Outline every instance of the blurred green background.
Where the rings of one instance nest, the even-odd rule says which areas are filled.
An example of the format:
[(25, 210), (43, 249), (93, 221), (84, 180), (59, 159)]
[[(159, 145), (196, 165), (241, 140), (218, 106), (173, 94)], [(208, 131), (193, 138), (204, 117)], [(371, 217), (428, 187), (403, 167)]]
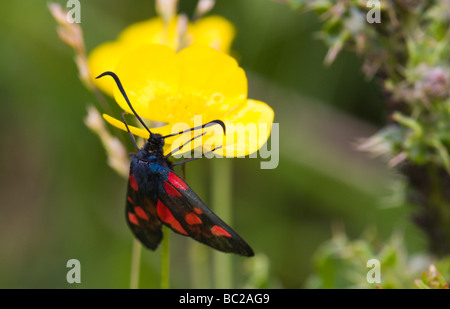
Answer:
[[(268, 277), (264, 287), (289, 288), (309, 287), (308, 280), (315, 271), (314, 260), (319, 246), (331, 238), (334, 227), (343, 228), (350, 239), (356, 239), (368, 229), (375, 230), (381, 242), (387, 241), (395, 230), (402, 230), (402, 243), (411, 253), (423, 251), (426, 247), (424, 238), (411, 222), (411, 208), (403, 204), (401, 197), (402, 180), (384, 163), (354, 149), (358, 139), (370, 136), (387, 121), (380, 89), (376, 82), (364, 80), (357, 57), (344, 51), (330, 67), (323, 66), (326, 48), (315, 36), (319, 28), (317, 15), (297, 13), (284, 4), (270, 0), (218, 0), (211, 14), (219, 14), (233, 22), (238, 30), (233, 49), (249, 78), (249, 97), (267, 102), (275, 110), (275, 122), (280, 123), (280, 162), (275, 170), (260, 170), (260, 159), (233, 159), (233, 227), (248, 241), (259, 256), (267, 257)], [(15, 0), (0, 2), (0, 82), (1, 104), (0, 245), (0, 288), (128, 288), (129, 281), (132, 235), (125, 223), (124, 214), (126, 182), (107, 166), (105, 152), (97, 137), (83, 123), (87, 106), (96, 99), (80, 82), (71, 49), (59, 40), (56, 31), (56, 23), (49, 12), (46, 1)], [(119, 32), (129, 24), (155, 16), (154, 1), (81, 0), (81, 22), (88, 52), (102, 42), (115, 39)], [(171, 286), (177, 288), (191, 287), (192, 277), (186, 254), (193, 241), (171, 233)], [(187, 165), (188, 181), (205, 201), (209, 201), (210, 161), (200, 160)], [(154, 252), (144, 251), (142, 257), (141, 288), (159, 288), (160, 250)], [(252, 262), (240, 257), (233, 257), (236, 287), (244, 287), (252, 274)], [(73, 257), (81, 262), (81, 285), (69, 285), (66, 280), (66, 262)], [(181, 0), (180, 11), (191, 14), (197, 1)], [(55, 1), (65, 7), (66, 1)]]

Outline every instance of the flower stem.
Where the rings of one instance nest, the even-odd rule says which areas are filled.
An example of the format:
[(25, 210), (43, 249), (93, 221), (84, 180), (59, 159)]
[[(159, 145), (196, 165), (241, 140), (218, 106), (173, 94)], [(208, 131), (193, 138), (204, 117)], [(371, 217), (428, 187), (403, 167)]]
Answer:
[[(212, 161), (212, 204), (215, 211), (221, 219), (230, 225), (232, 220), (232, 212), (231, 208), (232, 196), (232, 161), (228, 159), (217, 159)], [(213, 251), (214, 282), (215, 288), (222, 289), (228, 289), (232, 288), (232, 283), (233, 279), (232, 274), (232, 264), (231, 255), (217, 251)]]
[(211, 288), (211, 284), (209, 268), (210, 255), (209, 249), (204, 245), (198, 242), (190, 241), (189, 244), (189, 253), (188, 251), (190, 263), (191, 288), (196, 289), (204, 289)]
[(134, 237), (132, 253), (132, 258), (130, 282), (130, 289), (137, 289), (139, 285), (139, 281), (140, 265), (142, 246), (140, 242), (135, 238)]
[(169, 275), (170, 277), (169, 270), (169, 237), (170, 231), (168, 227), (164, 226), (163, 226), (162, 230), (163, 234), (161, 258), (161, 286), (160, 284), (161, 289), (169, 289)]

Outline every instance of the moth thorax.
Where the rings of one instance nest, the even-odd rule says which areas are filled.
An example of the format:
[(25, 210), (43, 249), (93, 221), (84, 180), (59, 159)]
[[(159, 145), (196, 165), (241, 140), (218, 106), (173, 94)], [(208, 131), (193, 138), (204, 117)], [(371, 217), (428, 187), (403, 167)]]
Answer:
[(152, 134), (145, 144), (144, 146), (144, 150), (149, 153), (163, 153), (164, 140), (162, 136), (159, 134)]

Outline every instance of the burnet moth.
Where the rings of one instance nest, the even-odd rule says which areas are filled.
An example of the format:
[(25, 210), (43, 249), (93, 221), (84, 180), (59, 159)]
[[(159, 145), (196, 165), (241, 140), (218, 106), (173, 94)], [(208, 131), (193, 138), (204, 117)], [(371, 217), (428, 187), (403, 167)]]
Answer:
[[(133, 108), (117, 75), (113, 72), (107, 71), (97, 77), (109, 76), (113, 78), (126, 102), (137, 119), (148, 132), (149, 137), (143, 147), (139, 148), (124, 118), (126, 112), (122, 113), (122, 119), (133, 143), (138, 152), (130, 154), (131, 159), (126, 202), (126, 220), (131, 230), (144, 246), (152, 250), (157, 248), (162, 239), (162, 225), (166, 225), (176, 233), (192, 238), (217, 250), (249, 257), (253, 256), (254, 252), (248, 244), (232, 229), (206, 206), (205, 204), (181, 177), (176, 174), (173, 167), (193, 159), (188, 159), (180, 162), (172, 163), (168, 158), (200, 135), (194, 137), (189, 141), (164, 156), (163, 149), (165, 138), (214, 125), (221, 125), (225, 134), (225, 124), (220, 120), (215, 120), (194, 128), (165, 136), (151, 132)], [(220, 147), (210, 150), (214, 151)]]

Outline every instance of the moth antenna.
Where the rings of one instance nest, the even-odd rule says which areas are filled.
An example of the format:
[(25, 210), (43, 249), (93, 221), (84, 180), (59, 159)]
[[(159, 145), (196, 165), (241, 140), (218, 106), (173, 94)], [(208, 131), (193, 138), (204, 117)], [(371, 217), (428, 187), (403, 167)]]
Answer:
[(178, 135), (189, 132), (194, 130), (201, 129), (216, 124), (220, 125), (222, 128), (225, 135), (226, 133), (226, 127), (223, 121), (219, 120), (214, 120), (200, 126), (195, 127), (182, 131), (164, 136), (163, 137), (164, 139), (170, 137)]
[(141, 118), (137, 113), (132, 106), (122, 85), (118, 76), (114, 73), (110, 71), (107, 71), (103, 73), (96, 77), (96, 79), (100, 78), (104, 76), (110, 76), (115, 80), (116, 84), (122, 95), (126, 101), (131, 110), (138, 120), (149, 133), (152, 137), (152, 133)]

